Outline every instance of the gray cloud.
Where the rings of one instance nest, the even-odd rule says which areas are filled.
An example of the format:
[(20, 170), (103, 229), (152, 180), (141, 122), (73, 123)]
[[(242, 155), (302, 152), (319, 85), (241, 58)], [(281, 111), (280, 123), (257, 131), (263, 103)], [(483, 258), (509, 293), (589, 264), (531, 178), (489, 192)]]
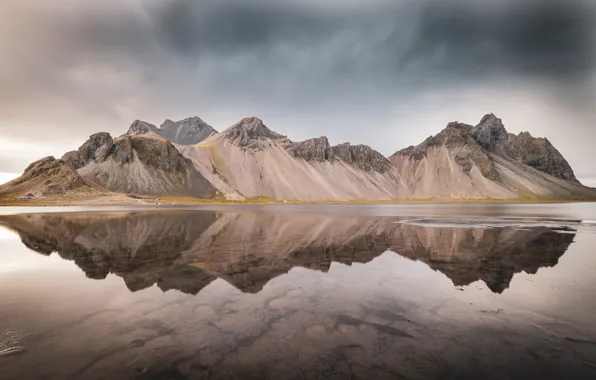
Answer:
[[(325, 11), (293, 1), (280, 2), (260, 1), (205, 1), (177, 0), (150, 7), (149, 13), (159, 37), (176, 54), (198, 60), (205, 56), (232, 57), (240, 53), (254, 52), (271, 65), (295, 66), (296, 57), (308, 57), (313, 62), (308, 73), (338, 76), (356, 74), (368, 78), (384, 75), (383, 80), (396, 79), (414, 72), (422, 76), (433, 74), (460, 74), (457, 79), (462, 80), (473, 75), (529, 75), (558, 80), (584, 76), (592, 71), (594, 64), (594, 5), (585, 0), (521, 0), (473, 1), (469, 0), (381, 1), (362, 7)], [(332, 61), (327, 66), (320, 62), (325, 56), (308, 56), (326, 49)]]
[(442, 63), (440, 68), (460, 71), (464, 73), (477, 73), (483, 74), (495, 72), (548, 77), (555, 79), (570, 79), (566, 76), (584, 76), (594, 68), (593, 42), (594, 22), (594, 5), (590, 2), (582, 0), (573, 0), (567, 1), (549, 0), (507, 2), (459, 1), (430, 2), (421, 14), (416, 35), (408, 58), (431, 60), (434, 54), (440, 51)]
[[(587, 142), (596, 136), (593, 127), (596, 79), (595, 54), (596, 11), (590, 0), (344, 0), (320, 1), (278, 0), (106, 0), (100, 3), (66, 0), (52, 4), (31, 0), (8, 0), (0, 17), (0, 89), (0, 133), (8, 141), (20, 140), (40, 146), (49, 140), (54, 142), (48, 152), (58, 155), (77, 146), (91, 133), (101, 130), (120, 135), (134, 118), (142, 118), (158, 124), (163, 119), (199, 115), (221, 130), (241, 117), (254, 114), (263, 118), (271, 127), (298, 140), (326, 133), (335, 142), (347, 140), (369, 144), (387, 154), (439, 131), (450, 120), (458, 119), (472, 123), (488, 112), (498, 113), (513, 131), (526, 130), (547, 136), (568, 156), (577, 170), (596, 175), (583, 161), (596, 159)], [(0, 171), (24, 166), (41, 152), (24, 153), (9, 163), (0, 146)], [(578, 135), (575, 140), (568, 138), (570, 128)]]

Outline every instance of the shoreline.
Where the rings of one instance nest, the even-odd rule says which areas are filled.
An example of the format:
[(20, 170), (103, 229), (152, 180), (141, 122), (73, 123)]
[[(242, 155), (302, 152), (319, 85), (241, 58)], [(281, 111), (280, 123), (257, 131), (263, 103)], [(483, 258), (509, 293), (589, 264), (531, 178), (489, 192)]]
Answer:
[(596, 199), (566, 198), (521, 198), (499, 199), (483, 198), (475, 199), (471, 198), (457, 199), (410, 199), (388, 200), (361, 200), (339, 201), (315, 201), (277, 200), (265, 198), (254, 198), (241, 201), (225, 200), (214, 200), (194, 198), (140, 198), (136, 197), (129, 200), (120, 198), (114, 201), (97, 199), (82, 200), (68, 199), (24, 200), (0, 200), (0, 208), (7, 207), (91, 207), (95, 208), (121, 206), (184, 206), (237, 205), (404, 205), (427, 204), (468, 204), (472, 203), (483, 204), (507, 203), (524, 204), (588, 203), (596, 202)]

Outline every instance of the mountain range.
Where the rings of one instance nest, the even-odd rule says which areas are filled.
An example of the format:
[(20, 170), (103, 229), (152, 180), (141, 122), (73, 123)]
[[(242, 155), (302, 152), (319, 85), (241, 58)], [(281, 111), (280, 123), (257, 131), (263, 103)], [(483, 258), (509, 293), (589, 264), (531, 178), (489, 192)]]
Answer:
[(346, 143), (332, 146), (325, 136), (297, 142), (271, 130), (257, 117), (244, 118), (221, 133), (196, 116), (176, 122), (167, 120), (159, 127), (143, 121), (136, 120), (122, 136), (115, 138), (104, 132), (95, 134), (75, 151), (67, 152), (59, 159), (47, 157), (31, 164), (20, 177), (0, 187), (0, 200), (45, 199), (96, 199), (102, 197), (137, 199), (146, 197), (221, 198), (238, 201), (254, 198), (291, 201), (366, 201), (485, 199), (596, 199), (596, 190), (582, 185), (561, 153), (545, 138), (535, 138), (525, 131), (517, 135), (507, 132), (501, 119), (489, 113), (475, 126), (452, 121), (437, 135), (428, 138), (418, 146), (411, 146), (386, 157), (369, 146)]

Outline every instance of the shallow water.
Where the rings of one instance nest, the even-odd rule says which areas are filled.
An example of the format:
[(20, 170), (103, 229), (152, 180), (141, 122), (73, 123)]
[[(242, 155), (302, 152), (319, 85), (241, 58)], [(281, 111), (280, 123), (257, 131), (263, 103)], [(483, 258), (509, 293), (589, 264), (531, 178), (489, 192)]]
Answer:
[(596, 379), (596, 204), (534, 205), (478, 204), (442, 205), (304, 206), (216, 206), (187, 209), (183, 208), (43, 209), (2, 209), (0, 219), (0, 379), (436, 379), (492, 378)]

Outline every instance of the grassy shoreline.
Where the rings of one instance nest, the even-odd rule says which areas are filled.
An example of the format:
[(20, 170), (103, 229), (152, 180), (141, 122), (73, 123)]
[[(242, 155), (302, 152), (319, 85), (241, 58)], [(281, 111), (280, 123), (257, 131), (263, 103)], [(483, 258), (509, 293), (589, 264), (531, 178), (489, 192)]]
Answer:
[(553, 198), (523, 197), (507, 199), (481, 198), (457, 198), (449, 199), (445, 198), (427, 199), (404, 199), (382, 200), (316, 201), (278, 200), (270, 198), (251, 198), (240, 201), (227, 200), (222, 198), (210, 199), (183, 197), (161, 197), (157, 198), (145, 197), (132, 197), (128, 200), (119, 199), (114, 201), (109, 200), (60, 198), (23, 200), (11, 199), (0, 199), (0, 207), (58, 207), (79, 206), (92, 207), (121, 206), (152, 206), (166, 205), (187, 206), (214, 205), (265, 205), (269, 204), (284, 205), (371, 205), (430, 204), (477, 203), (567, 203), (596, 202), (596, 198)]

